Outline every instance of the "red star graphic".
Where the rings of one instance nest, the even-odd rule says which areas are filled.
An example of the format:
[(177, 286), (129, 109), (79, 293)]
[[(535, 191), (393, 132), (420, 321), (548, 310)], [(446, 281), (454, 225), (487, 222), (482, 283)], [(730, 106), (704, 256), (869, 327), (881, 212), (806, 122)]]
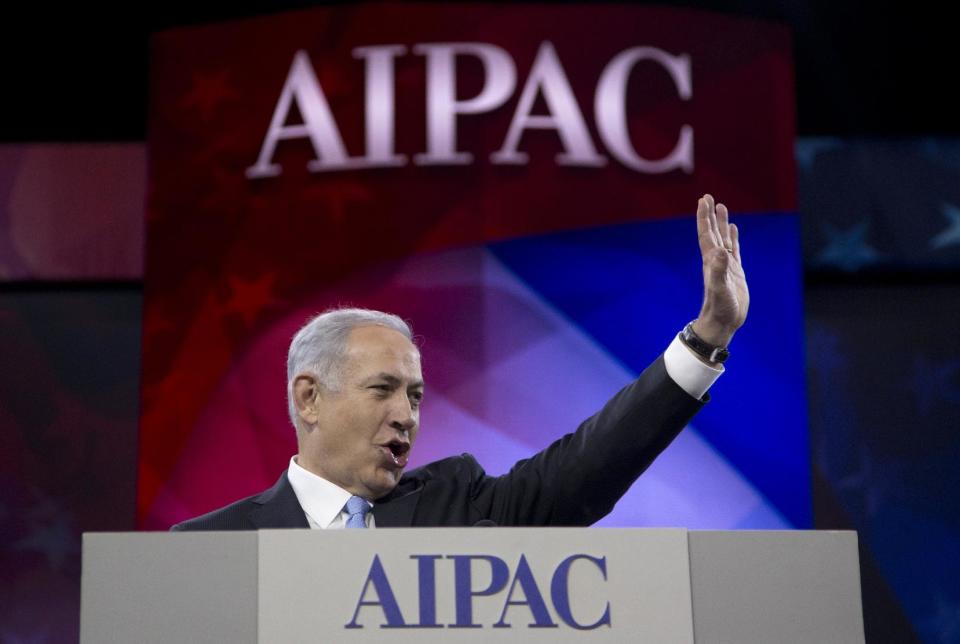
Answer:
[(234, 277), (228, 277), (228, 282), (231, 294), (223, 309), (224, 313), (235, 313), (241, 316), (246, 325), (251, 325), (261, 312), (270, 306), (280, 302), (272, 296), (272, 291), (276, 278), (276, 273), (271, 273), (250, 281)]
[(237, 93), (230, 84), (228, 71), (205, 73), (198, 72), (193, 74), (191, 87), (185, 96), (180, 100), (180, 105), (185, 108), (191, 108), (197, 110), (204, 121), (210, 121), (221, 103), (238, 97)]

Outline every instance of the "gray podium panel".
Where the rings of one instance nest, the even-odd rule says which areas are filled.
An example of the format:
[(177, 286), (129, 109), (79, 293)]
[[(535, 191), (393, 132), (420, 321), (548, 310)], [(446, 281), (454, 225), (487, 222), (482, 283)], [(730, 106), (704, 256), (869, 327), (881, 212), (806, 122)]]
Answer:
[(634, 642), (650, 644), (864, 644), (855, 532), (688, 532), (682, 529), (436, 529), (337, 531), (277, 530), (247, 532), (84, 534), (81, 621), (81, 643), (104, 644), (113, 642), (219, 644), (326, 642), (351, 643), (389, 641), (423, 644), (434, 642)]
[(693, 644), (686, 530), (676, 529), (652, 530), (562, 528), (546, 529), (454, 529), (450, 528), (355, 531), (260, 531), (260, 642), (317, 643), (319, 633), (327, 634), (322, 641), (360, 643), (389, 641), (424, 644), (446, 642), (646, 642), (660, 644)]
[(691, 531), (689, 535), (694, 630), (697, 644), (864, 644), (864, 638), (856, 532), (818, 531)]
[(170, 644), (174, 643), (215, 644), (230, 642), (237, 644), (256, 644), (257, 605), (257, 534), (253, 532), (195, 533), (83, 534), (81, 609), (81, 642), (92, 644)]

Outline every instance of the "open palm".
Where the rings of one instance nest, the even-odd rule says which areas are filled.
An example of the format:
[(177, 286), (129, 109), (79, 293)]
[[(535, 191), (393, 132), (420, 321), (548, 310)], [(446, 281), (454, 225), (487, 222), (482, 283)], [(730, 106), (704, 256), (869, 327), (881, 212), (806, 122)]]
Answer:
[(716, 346), (727, 346), (736, 330), (745, 322), (749, 305), (749, 292), (740, 256), (739, 232), (736, 225), (729, 223), (729, 210), (722, 204), (715, 204), (712, 195), (706, 194), (698, 201), (697, 226), (699, 243), (702, 259), (704, 283), (704, 301), (699, 315), (694, 325), (694, 332), (707, 342)]

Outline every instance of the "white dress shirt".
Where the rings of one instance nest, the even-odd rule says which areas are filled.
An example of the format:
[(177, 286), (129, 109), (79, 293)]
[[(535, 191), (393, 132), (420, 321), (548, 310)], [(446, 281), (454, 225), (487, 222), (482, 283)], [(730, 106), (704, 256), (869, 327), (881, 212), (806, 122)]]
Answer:
[[(303, 509), (311, 529), (344, 529), (348, 516), (345, 506), (352, 494), (336, 485), (300, 466), (296, 461), (296, 456), (292, 456), (288, 469), (288, 478), (300, 505)], [(365, 517), (367, 528), (375, 528), (374, 513), (369, 512)]]
[[(348, 516), (345, 507), (351, 493), (300, 466), (293, 456), (288, 467), (288, 479), (303, 510), (311, 529), (344, 529)], [(723, 366), (711, 367), (699, 359), (681, 341), (678, 334), (664, 353), (664, 364), (669, 377), (691, 396), (699, 400), (724, 371)], [(366, 524), (368, 528), (375, 528), (375, 520), (372, 512), (366, 514)]]

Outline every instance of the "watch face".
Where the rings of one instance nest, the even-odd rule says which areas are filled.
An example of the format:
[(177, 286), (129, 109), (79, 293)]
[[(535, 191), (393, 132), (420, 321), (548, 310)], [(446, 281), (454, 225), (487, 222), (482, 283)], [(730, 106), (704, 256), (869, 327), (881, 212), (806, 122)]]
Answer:
[(726, 349), (716, 348), (711, 354), (708, 359), (712, 362), (718, 363), (722, 363), (726, 361), (729, 357), (729, 351)]

